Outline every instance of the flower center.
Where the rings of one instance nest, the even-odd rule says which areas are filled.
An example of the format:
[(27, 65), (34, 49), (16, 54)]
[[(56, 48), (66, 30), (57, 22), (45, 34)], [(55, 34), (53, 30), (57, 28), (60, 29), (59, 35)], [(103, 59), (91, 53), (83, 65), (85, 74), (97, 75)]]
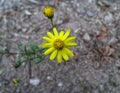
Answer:
[(54, 48), (58, 49), (62, 49), (64, 46), (64, 42), (60, 39), (56, 39), (54, 42)]

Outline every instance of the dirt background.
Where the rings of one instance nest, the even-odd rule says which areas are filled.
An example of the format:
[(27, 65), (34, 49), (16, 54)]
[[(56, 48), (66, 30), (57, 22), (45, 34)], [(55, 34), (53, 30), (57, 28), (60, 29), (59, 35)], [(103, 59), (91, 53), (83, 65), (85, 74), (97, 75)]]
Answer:
[[(17, 44), (21, 43), (25, 45), (32, 40), (36, 42), (39, 46), (43, 42), (42, 37), (47, 31), (51, 31), (51, 27), (50, 20), (43, 15), (41, 11), (45, 6), (50, 5), (55, 8), (55, 13), (53, 21), (59, 31), (61, 30), (65, 30), (70, 27), (71, 31), (71, 34), (77, 37), (76, 41), (78, 45), (72, 49), (75, 54), (75, 57), (70, 59), (66, 64), (63, 63), (59, 65), (57, 64), (56, 60), (52, 61), (49, 60), (48, 57), (41, 63), (37, 66), (33, 61), (32, 66), (32, 80), (39, 80), (38, 84), (36, 85), (31, 84), (28, 75), (28, 65), (22, 65), (19, 69), (15, 69), (12, 64), (15, 63), (11, 57), (7, 58), (6, 56), (2, 56), (0, 63), (0, 93), (120, 93), (120, 0), (102, 0), (107, 4), (111, 6), (103, 10), (96, 4), (97, 0), (62, 0), (58, 3), (54, 0), (0, 0), (0, 35), (1, 33), (0, 40), (0, 48), (8, 47), (12, 51), (17, 51)], [(11, 81), (15, 78), (20, 78), (20, 82), (16, 85)]]

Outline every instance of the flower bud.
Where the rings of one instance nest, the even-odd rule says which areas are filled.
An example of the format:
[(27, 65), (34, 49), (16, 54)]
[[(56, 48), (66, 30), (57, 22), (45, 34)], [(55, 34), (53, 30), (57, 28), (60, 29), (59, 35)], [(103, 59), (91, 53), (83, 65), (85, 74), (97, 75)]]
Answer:
[(44, 15), (50, 19), (52, 19), (54, 15), (54, 8), (50, 6), (46, 6), (42, 11)]

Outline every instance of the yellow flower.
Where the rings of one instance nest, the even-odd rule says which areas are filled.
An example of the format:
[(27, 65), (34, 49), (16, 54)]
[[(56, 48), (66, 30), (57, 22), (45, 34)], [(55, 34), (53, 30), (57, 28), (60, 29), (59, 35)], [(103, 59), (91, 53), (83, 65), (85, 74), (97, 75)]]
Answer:
[(72, 57), (74, 56), (73, 52), (69, 49), (69, 47), (73, 47), (77, 45), (74, 41), (76, 38), (77, 37), (73, 36), (69, 37), (70, 31), (70, 29), (67, 30), (66, 33), (63, 31), (62, 30), (59, 34), (56, 28), (53, 28), (53, 35), (51, 32), (47, 32), (48, 37), (44, 36), (43, 38), (46, 42), (42, 44), (43, 49), (44, 48), (49, 48), (43, 53), (46, 55), (51, 54), (50, 56), (50, 60), (53, 60), (56, 56), (57, 58), (58, 63), (61, 63), (62, 61), (62, 57), (65, 61), (69, 60), (69, 57), (68, 56)]
[(53, 19), (54, 13), (54, 8), (50, 6), (46, 6), (42, 11), (45, 16), (51, 19), (52, 17)]
[(16, 84), (18, 84), (20, 81), (20, 79), (13, 79), (13, 83)]

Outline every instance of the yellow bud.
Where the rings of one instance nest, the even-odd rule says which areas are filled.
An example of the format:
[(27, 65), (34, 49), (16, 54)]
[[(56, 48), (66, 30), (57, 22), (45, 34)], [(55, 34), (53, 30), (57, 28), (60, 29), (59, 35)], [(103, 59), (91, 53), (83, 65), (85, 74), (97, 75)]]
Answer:
[(46, 6), (42, 11), (44, 15), (50, 19), (52, 19), (54, 15), (54, 8), (50, 6)]
[(18, 84), (20, 80), (18, 79), (13, 79), (13, 83), (16, 84)]

